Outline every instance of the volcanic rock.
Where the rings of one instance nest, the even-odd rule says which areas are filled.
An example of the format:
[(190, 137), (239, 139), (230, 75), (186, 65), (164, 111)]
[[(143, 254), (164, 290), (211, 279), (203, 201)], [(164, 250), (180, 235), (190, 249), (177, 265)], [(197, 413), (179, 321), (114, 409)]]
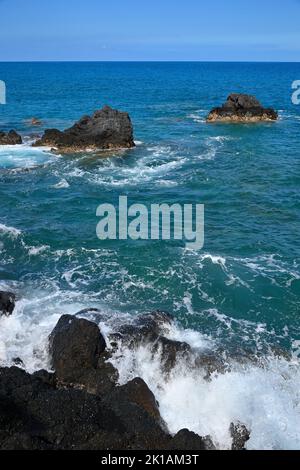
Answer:
[(83, 151), (87, 149), (107, 149), (130, 148), (135, 146), (133, 138), (133, 127), (130, 118), (128, 114), (111, 108), (107, 105), (102, 109), (97, 111), (91, 116), (84, 116), (70, 128), (63, 131), (55, 129), (47, 129), (41, 139), (35, 142), (34, 146), (48, 146), (56, 148), (64, 152)]
[(15, 304), (16, 298), (14, 293), (4, 291), (0, 291), (0, 316), (3, 315), (9, 316), (12, 314), (15, 307)]
[(214, 108), (209, 114), (207, 118), (207, 122), (237, 122), (244, 123), (266, 121), (276, 121), (278, 118), (278, 113), (272, 108), (264, 108), (258, 100), (253, 96), (245, 94), (238, 94), (234, 93), (234, 94), (229, 95), (226, 102), (220, 107)]
[(22, 138), (16, 131), (12, 130), (10, 130), (10, 131), (6, 133), (2, 131), (0, 131), (0, 145), (13, 145), (22, 144)]

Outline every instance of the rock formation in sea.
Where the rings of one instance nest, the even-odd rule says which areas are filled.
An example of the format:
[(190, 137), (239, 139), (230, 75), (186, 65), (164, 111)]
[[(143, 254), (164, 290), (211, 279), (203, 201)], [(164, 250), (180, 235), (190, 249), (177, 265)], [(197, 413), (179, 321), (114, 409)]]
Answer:
[(36, 117), (32, 117), (32, 118), (25, 121), (27, 125), (32, 126), (40, 126), (42, 125), (42, 121), (38, 118)]
[(6, 133), (2, 131), (0, 131), (0, 145), (13, 145), (22, 144), (22, 138), (18, 133), (13, 130), (10, 130), (10, 131)]
[(9, 316), (12, 314), (15, 307), (15, 302), (16, 298), (14, 293), (4, 291), (0, 291), (0, 318), (2, 314), (3, 315)]
[(48, 146), (53, 147), (65, 152), (83, 151), (88, 148), (95, 149), (107, 149), (130, 148), (135, 146), (133, 136), (133, 128), (131, 120), (128, 113), (119, 111), (111, 108), (107, 105), (102, 109), (97, 111), (91, 116), (84, 116), (70, 128), (63, 131), (55, 129), (47, 129), (41, 139), (37, 140), (33, 146)]
[[(161, 416), (159, 403), (147, 384), (138, 376), (124, 385), (118, 385), (119, 374), (110, 361), (113, 354), (113, 342), (119, 339), (113, 336), (109, 348), (97, 324), (84, 318), (84, 314), (93, 313), (96, 317), (102, 313), (93, 309), (80, 312), (75, 316), (63, 315), (49, 337), (49, 351), (53, 373), (43, 370), (30, 374), (22, 369), (22, 359), (16, 360), (20, 367), (0, 368), (0, 450), (59, 450), (63, 449), (84, 450), (127, 450), (131, 449), (152, 450), (212, 450), (216, 447), (209, 436), (202, 437), (187, 429), (182, 429), (175, 435), (171, 435), (166, 424)], [(124, 327), (120, 335), (133, 342), (163, 339), (162, 333), (172, 320), (171, 315), (161, 312), (155, 312), (148, 315), (141, 315), (136, 322)], [(232, 449), (242, 449), (249, 438), (248, 430), (241, 423), (232, 423), (230, 429), (233, 440)], [(167, 369), (172, 366), (172, 361), (176, 361), (176, 354), (181, 355), (186, 349), (185, 343), (175, 342), (167, 347)]]
[(220, 107), (214, 108), (209, 114), (207, 118), (207, 122), (236, 122), (245, 123), (265, 121), (276, 121), (278, 118), (278, 113), (272, 108), (264, 108), (258, 100), (253, 96), (245, 94), (238, 94), (234, 93), (229, 95), (226, 102)]

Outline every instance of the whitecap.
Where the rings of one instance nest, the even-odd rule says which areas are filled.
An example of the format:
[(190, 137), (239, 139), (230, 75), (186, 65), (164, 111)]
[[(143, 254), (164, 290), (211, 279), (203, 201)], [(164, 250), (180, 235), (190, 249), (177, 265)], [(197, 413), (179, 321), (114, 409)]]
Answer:
[(34, 246), (28, 247), (28, 254), (31, 256), (36, 256), (46, 251), (51, 248), (47, 245), (43, 245), (41, 246), (37, 246), (39, 247)]
[[(118, 368), (121, 385), (138, 376), (144, 379), (158, 400), (162, 417), (167, 424), (170, 432), (174, 434), (183, 428), (187, 428), (201, 435), (210, 435), (218, 449), (230, 449), (232, 442), (229, 429), (232, 422), (240, 422), (247, 426), (251, 434), (250, 440), (247, 444), (247, 449), (300, 449), (300, 408), (299, 404), (300, 370), (298, 361), (290, 362), (282, 358), (268, 357), (260, 364), (240, 364), (233, 360), (229, 362), (230, 368), (222, 373), (214, 372), (208, 381), (206, 369), (193, 368), (191, 359), (190, 366), (184, 359), (179, 359), (174, 369), (166, 376), (163, 367), (163, 357), (160, 350), (154, 354), (150, 345), (144, 344), (134, 350), (123, 347), (113, 356), (113, 364)], [(189, 331), (175, 334), (174, 339), (183, 339), (202, 350), (210, 344), (208, 339)]]
[(3, 233), (1, 234), (7, 235), (13, 238), (17, 238), (22, 233), (21, 230), (18, 229), (14, 227), (3, 225), (5, 224), (0, 224), (0, 234)]
[(24, 169), (31, 169), (39, 165), (42, 165), (50, 161), (56, 157), (50, 153), (49, 148), (45, 147), (33, 147), (27, 144), (22, 144), (20, 145), (16, 145), (0, 146), (0, 168), (9, 170)]
[(62, 179), (62, 180), (57, 183), (58, 184), (53, 185), (53, 188), (58, 189), (65, 189), (70, 187), (70, 185), (66, 179)]

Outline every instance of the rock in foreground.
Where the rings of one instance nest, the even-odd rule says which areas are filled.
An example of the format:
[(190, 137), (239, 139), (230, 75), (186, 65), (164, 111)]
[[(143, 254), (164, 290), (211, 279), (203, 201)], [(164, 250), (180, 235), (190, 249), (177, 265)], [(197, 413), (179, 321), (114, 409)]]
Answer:
[(0, 131), (0, 145), (13, 145), (22, 144), (22, 138), (18, 133), (13, 130), (10, 131), (6, 133), (2, 131)]
[(0, 450), (128, 450), (132, 449), (141, 450), (202, 450), (214, 448), (212, 441), (185, 430), (181, 431), (174, 437), (169, 432), (160, 415), (159, 406), (153, 394), (142, 379), (137, 378), (120, 387), (117, 383), (117, 372), (112, 365), (108, 366), (109, 352), (98, 327), (95, 323), (69, 316), (62, 316), (50, 337), (50, 348), (53, 364), (58, 370), (54, 373), (39, 371), (32, 375), (16, 367), (0, 369)]
[(226, 102), (220, 107), (214, 108), (209, 114), (207, 118), (207, 122), (237, 122), (244, 123), (266, 121), (276, 121), (278, 118), (278, 114), (273, 108), (264, 108), (258, 100), (253, 96), (245, 94), (230, 94)]
[(70, 128), (64, 131), (60, 131), (56, 129), (47, 129), (41, 139), (35, 142), (34, 146), (50, 146), (66, 152), (83, 151), (87, 149), (107, 149), (130, 148), (135, 146), (133, 138), (133, 127), (130, 118), (128, 114), (111, 108), (107, 105), (102, 109), (97, 111), (91, 116), (84, 116)]
[(0, 316), (3, 315), (9, 316), (12, 314), (15, 307), (15, 302), (16, 298), (14, 293), (4, 291), (0, 291)]

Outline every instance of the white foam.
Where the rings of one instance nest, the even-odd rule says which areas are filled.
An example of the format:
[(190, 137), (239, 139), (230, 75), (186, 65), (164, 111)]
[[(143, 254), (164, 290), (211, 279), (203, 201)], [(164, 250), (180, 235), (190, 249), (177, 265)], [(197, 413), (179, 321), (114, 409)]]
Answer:
[(13, 238), (15, 238), (19, 236), (22, 233), (21, 230), (18, 229), (13, 227), (7, 226), (3, 224), (0, 224), (0, 233), (7, 235)]
[(65, 189), (70, 187), (70, 185), (66, 179), (61, 179), (63, 180), (60, 180), (57, 184), (53, 185), (53, 188), (58, 189)]
[(28, 247), (28, 254), (31, 256), (36, 256), (41, 254), (50, 249), (51, 248), (47, 245), (44, 245), (40, 246), (34, 246)]
[(205, 123), (206, 121), (206, 117), (208, 113), (206, 110), (199, 109), (201, 110), (197, 110), (194, 112), (190, 113), (187, 117), (188, 119), (192, 119), (194, 122), (199, 123)]
[[(48, 337), (58, 320), (62, 314), (73, 314), (79, 311), (83, 308), (93, 306), (90, 297), (88, 298), (79, 292), (65, 291), (61, 291), (53, 282), (53, 287), (45, 291), (37, 290), (19, 293), (20, 300), (16, 301), (16, 306), (12, 315), (8, 317), (4, 316), (0, 316), (0, 366), (9, 366), (13, 365), (13, 359), (19, 357), (23, 362), (26, 369), (30, 372), (44, 368), (49, 370), (50, 364), (48, 350)], [(7, 284), (1, 283), (1, 289), (18, 292), (17, 286), (12, 286)]]
[(124, 383), (137, 376), (142, 377), (152, 390), (159, 402), (161, 415), (173, 434), (183, 428), (187, 428), (201, 435), (211, 435), (216, 445), (222, 449), (229, 449), (232, 442), (229, 431), (230, 423), (239, 421), (246, 425), (251, 432), (251, 438), (247, 445), (247, 449), (300, 449), (300, 370), (298, 362), (290, 363), (283, 359), (268, 358), (264, 366), (231, 364), (231, 370), (224, 373), (214, 373), (209, 381), (204, 378), (206, 374), (204, 370), (190, 368), (186, 362), (179, 362), (169, 377), (165, 376), (162, 369), (162, 359), (159, 353), (154, 356), (149, 347), (143, 345), (134, 351), (124, 349), (116, 355), (113, 362), (120, 372), (120, 383)]
[[(245, 424), (251, 432), (251, 439), (247, 445), (248, 449), (300, 449), (300, 366), (297, 354), (300, 346), (296, 341), (294, 345), (295, 353), (291, 362), (273, 357), (266, 358), (263, 365), (254, 364), (242, 365), (231, 360), (230, 369), (225, 373), (214, 374), (209, 381), (204, 378), (207, 372), (192, 367), (192, 355), (190, 362), (180, 359), (170, 376), (166, 376), (162, 368), (161, 350), (154, 354), (146, 343), (134, 350), (121, 346), (114, 356), (113, 362), (120, 372), (120, 383), (124, 383), (137, 376), (142, 377), (152, 390), (159, 402), (161, 414), (173, 434), (183, 428), (188, 428), (202, 435), (211, 435), (216, 445), (222, 448), (229, 448), (231, 444), (229, 429), (231, 422), (239, 421)], [(0, 366), (12, 364), (14, 358), (20, 357), (29, 371), (50, 367), (48, 351), (48, 337), (62, 313), (74, 314), (83, 308), (95, 306), (99, 308), (99, 301), (93, 306), (91, 302), (91, 295), (84, 295), (79, 291), (61, 291), (54, 285), (45, 292), (36, 291), (21, 295), (12, 317), (0, 317)], [(216, 351), (216, 339), (190, 329), (185, 330), (173, 324), (165, 333), (168, 338), (189, 343), (194, 351)], [(124, 323), (126, 315), (113, 315), (110, 311), (107, 315), (108, 321), (100, 324), (101, 328), (106, 337), (114, 328), (114, 322)], [(219, 315), (219, 320), (231, 323), (234, 319), (222, 316), (215, 311), (210, 315)], [(264, 329), (264, 325), (257, 325), (258, 333)], [(69, 282), (73, 283), (73, 271), (70, 275)], [(10, 287), (2, 284), (1, 289)]]
[(47, 163), (56, 157), (50, 153), (50, 149), (47, 147), (33, 147), (27, 143), (24, 144), (16, 145), (0, 146), (0, 168), (9, 169), (13, 170), (20, 169), (33, 168), (39, 165)]

